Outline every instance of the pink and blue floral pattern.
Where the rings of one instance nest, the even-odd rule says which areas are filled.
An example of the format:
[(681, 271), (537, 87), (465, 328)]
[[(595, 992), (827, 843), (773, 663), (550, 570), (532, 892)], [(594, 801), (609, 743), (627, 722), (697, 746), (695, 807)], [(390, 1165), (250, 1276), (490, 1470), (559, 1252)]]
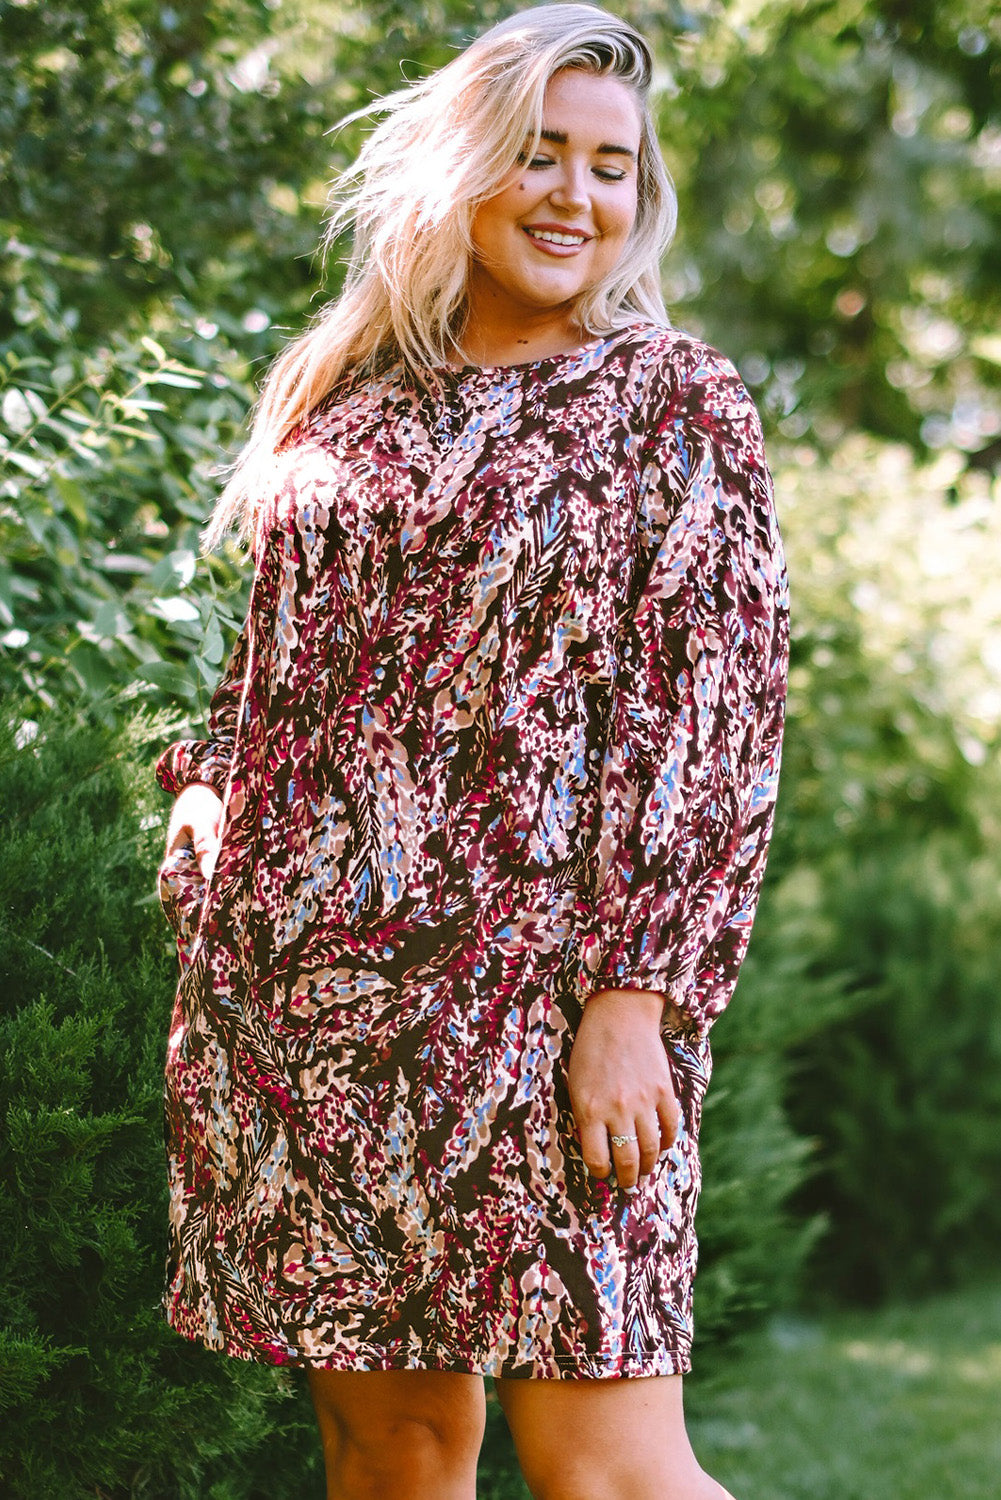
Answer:
[[(213, 704), (207, 740), (171, 745), (157, 767), (167, 792), (204, 780), (225, 798), (223, 848), (207, 889), (190, 859), (169, 861), (160, 879), (184, 959), (168, 1049), (166, 1111), (171, 1206), (168, 1317), (183, 1334), (240, 1357), (350, 1369), (435, 1368), (516, 1376), (644, 1376), (689, 1369), (700, 1109), (710, 1070), (707, 1030), (732, 995), (762, 880), (777, 785), (787, 651), (787, 587), (758, 418), (732, 366), (708, 347), (676, 331), (640, 324), (569, 354), (522, 366), (445, 371), (425, 390), (396, 369), (350, 382), (320, 407), (281, 453), (263, 509), (250, 611)], [(568, 1053), (587, 996), (610, 986), (663, 991), (682, 1013), (663, 1035), (684, 1110), (685, 1132), (634, 1198), (587, 1177), (565, 1087)]]

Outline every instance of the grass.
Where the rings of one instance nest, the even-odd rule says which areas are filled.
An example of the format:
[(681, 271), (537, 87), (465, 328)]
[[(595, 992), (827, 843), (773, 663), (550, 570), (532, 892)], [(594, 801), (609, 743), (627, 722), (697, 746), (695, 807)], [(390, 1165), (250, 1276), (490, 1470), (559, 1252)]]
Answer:
[[(1001, 1495), (1001, 1284), (967, 1288), (927, 1303), (831, 1316), (821, 1321), (782, 1319), (746, 1348), (720, 1376), (687, 1383), (686, 1398), (690, 1432), (701, 1462), (740, 1500), (997, 1500)], [(481, 1467), (480, 1500), (526, 1500), (500, 1413), (492, 1409)]]
[(782, 1321), (744, 1355), (725, 1383), (697, 1384), (688, 1402), (691, 1436), (702, 1463), (741, 1500), (997, 1500), (1001, 1493), (1001, 1285), (965, 1289), (928, 1303), (837, 1316), (820, 1323)]

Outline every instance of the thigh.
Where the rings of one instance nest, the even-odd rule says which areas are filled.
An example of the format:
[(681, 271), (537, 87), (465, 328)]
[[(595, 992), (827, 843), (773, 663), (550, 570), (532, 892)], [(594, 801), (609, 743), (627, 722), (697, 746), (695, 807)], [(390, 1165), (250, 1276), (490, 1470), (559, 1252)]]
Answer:
[(327, 1466), (329, 1495), (363, 1495), (440, 1500), (474, 1495), (476, 1461), (483, 1434), (486, 1407), (482, 1378), (453, 1372), (403, 1370), (364, 1372), (311, 1369), (308, 1374)]
[(538, 1500), (666, 1500), (725, 1500), (726, 1492), (702, 1471), (691, 1448), (684, 1422), (681, 1375), (630, 1379), (551, 1380), (496, 1380), (496, 1390), (510, 1427), (526, 1482)]

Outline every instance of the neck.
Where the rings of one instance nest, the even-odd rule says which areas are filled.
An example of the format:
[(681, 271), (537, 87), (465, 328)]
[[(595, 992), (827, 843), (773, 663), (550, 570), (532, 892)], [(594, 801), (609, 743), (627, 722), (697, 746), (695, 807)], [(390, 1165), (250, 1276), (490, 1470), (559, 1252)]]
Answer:
[(524, 363), (573, 351), (581, 346), (586, 337), (567, 309), (545, 311), (536, 313), (527, 309), (515, 322), (509, 316), (491, 317), (489, 309), (473, 304), (461, 338), (462, 353), (471, 363), (485, 366)]

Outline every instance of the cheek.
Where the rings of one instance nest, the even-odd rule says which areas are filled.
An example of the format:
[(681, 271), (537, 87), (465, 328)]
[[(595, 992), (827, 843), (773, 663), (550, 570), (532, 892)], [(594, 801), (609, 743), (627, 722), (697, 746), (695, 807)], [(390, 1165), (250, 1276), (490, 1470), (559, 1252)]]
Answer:
[(632, 193), (627, 203), (623, 205), (622, 216), (625, 222), (627, 233), (631, 233), (636, 221), (638, 210), (638, 186), (634, 180), (632, 187)]
[(474, 216), (471, 226), (471, 237), (474, 248), (479, 255), (489, 257), (491, 251), (496, 245), (498, 230), (498, 218), (495, 205), (491, 200), (480, 207)]
[(616, 236), (623, 245), (629, 238), (634, 230), (637, 216), (637, 206), (635, 199), (631, 204), (623, 206), (616, 216)]
[(603, 237), (606, 245), (617, 253), (625, 244), (631, 234), (635, 221), (635, 214), (631, 212), (625, 207), (621, 207), (609, 214), (605, 222)]
[(510, 185), (501, 193), (481, 204), (474, 216), (471, 228), (474, 243), (484, 244), (510, 234), (516, 227), (516, 222), (523, 211), (528, 184), (520, 181)]

